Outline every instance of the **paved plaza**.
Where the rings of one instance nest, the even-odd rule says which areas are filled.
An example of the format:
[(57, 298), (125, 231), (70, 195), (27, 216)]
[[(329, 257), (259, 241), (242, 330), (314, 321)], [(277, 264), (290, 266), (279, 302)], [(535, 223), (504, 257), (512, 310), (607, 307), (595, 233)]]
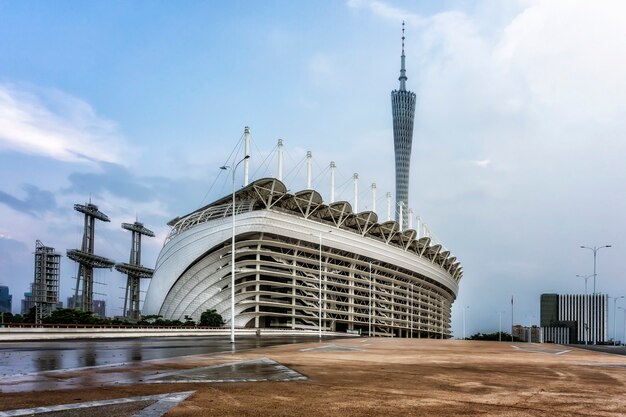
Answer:
[(626, 414), (626, 357), (558, 345), (439, 340), (361, 338), (265, 347), (231, 354), (197, 355), (106, 366), (93, 369), (61, 370), (17, 375), (0, 380), (0, 416), (27, 415), (50, 416), (201, 416), (404, 416), (621, 416)]

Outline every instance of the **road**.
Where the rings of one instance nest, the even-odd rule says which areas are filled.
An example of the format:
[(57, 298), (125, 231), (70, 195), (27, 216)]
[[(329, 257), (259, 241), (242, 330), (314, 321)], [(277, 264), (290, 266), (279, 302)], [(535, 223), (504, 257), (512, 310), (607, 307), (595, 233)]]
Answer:
[(216, 336), (214, 337), (176, 337), (117, 339), (98, 339), (16, 342), (0, 342), (0, 377), (5, 376), (61, 369), (69, 369), (168, 358), (190, 355), (239, 352), (248, 349), (318, 340), (310, 337), (240, 337), (233, 347), (228, 337)]
[(574, 347), (599, 352), (607, 353), (619, 355), (626, 355), (626, 346), (598, 345), (594, 345), (590, 344), (586, 345), (582, 344), (577, 344), (575, 345), (569, 345)]

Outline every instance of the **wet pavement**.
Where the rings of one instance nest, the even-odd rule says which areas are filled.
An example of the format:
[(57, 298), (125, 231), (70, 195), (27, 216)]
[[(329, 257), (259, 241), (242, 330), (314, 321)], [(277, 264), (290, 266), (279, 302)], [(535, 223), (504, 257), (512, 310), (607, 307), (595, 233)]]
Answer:
[(216, 337), (174, 337), (123, 339), (104, 339), (13, 342), (0, 342), (0, 377), (19, 375), (66, 369), (109, 366), (116, 364), (138, 363), (143, 361), (192, 355), (230, 353), (236, 353), (255, 348), (314, 341), (318, 338), (304, 337), (239, 337), (233, 347), (227, 337), (218, 336)]
[(55, 405), (35, 408), (0, 411), (0, 417), (6, 417), (29, 416), (37, 415), (43, 417), (97, 417), (101, 416), (112, 417), (123, 417), (127, 416), (140, 417), (160, 417), (179, 403), (187, 398), (195, 392), (190, 391), (138, 397), (124, 398), (68, 404)]

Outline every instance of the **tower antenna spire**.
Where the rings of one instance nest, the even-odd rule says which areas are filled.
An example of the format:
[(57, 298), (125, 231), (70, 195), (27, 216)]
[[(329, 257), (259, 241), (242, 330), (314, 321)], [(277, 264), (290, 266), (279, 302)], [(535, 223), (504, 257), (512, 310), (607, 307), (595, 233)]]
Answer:
[(402, 91), (406, 91), (406, 84), (407, 76), (406, 78), (405, 59), (405, 23), (403, 20), (402, 25), (402, 46), (401, 63), (401, 67), (399, 80), (400, 82), (400, 86), (399, 90)]
[(405, 23), (403, 20), (402, 25), (402, 55), (404, 55), (404, 48), (405, 34), (404, 36), (405, 30)]
[(396, 170), (396, 189), (395, 193), (396, 203), (394, 207), (403, 207), (401, 214), (398, 213), (395, 217), (400, 225), (405, 225), (409, 224), (408, 220), (409, 194), (409, 175), (416, 101), (416, 94), (406, 89), (406, 80), (407, 82), (405, 63), (405, 23), (403, 20), (402, 27), (402, 48), (400, 78), (399, 76), (400, 85), (399, 89), (391, 92), (393, 123), (393, 130), (395, 154)]

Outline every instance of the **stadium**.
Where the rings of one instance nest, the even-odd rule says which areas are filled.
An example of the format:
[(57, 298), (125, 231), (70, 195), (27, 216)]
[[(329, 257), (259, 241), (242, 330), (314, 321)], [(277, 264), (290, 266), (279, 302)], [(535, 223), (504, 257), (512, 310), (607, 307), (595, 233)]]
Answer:
[[(278, 141), (278, 178), (263, 178), (248, 184), (249, 128), (245, 129), (244, 187), (235, 193), (235, 167), (231, 166), (233, 174), (233, 194), (168, 223), (172, 228), (158, 257), (154, 274), (144, 302), (144, 314), (159, 314), (165, 318), (182, 320), (187, 315), (197, 321), (203, 311), (214, 309), (232, 326), (243, 328), (282, 328), (339, 332), (350, 331), (373, 336), (450, 338), (451, 305), (456, 298), (462, 273), (460, 262), (418, 225), (416, 230), (411, 227), (412, 212), (409, 208), (409, 173), (416, 95), (406, 89), (406, 78), (403, 23), (400, 88), (391, 92), (396, 170), (396, 221), (392, 221), (391, 193), (387, 193), (387, 221), (380, 223), (375, 210), (375, 184), (372, 184), (373, 198), (372, 211), (357, 212), (358, 174), (354, 174), (354, 207), (347, 201), (334, 201), (334, 162), (330, 162), (331, 178), (330, 203), (324, 204), (322, 196), (311, 187), (311, 152), (307, 152), (307, 190), (290, 194), (282, 180), (282, 140)], [(231, 287), (232, 270), (236, 279)]]
[(229, 324), (231, 319), (230, 306), (232, 215), (236, 215), (235, 279), (235, 326), (239, 328), (269, 328), (318, 329), (320, 321), (322, 331), (356, 331), (374, 336), (450, 338), (450, 313), (462, 274), (460, 262), (439, 244), (432, 244), (430, 237), (419, 237), (414, 229), (401, 230), (397, 221), (378, 222), (378, 215), (370, 210), (355, 214), (347, 201), (324, 204), (320, 193), (310, 189), (291, 194), (279, 179), (265, 178), (252, 182), (235, 193), (235, 208), (230, 195), (170, 222), (172, 228), (158, 257), (154, 274), (144, 304), (144, 314), (159, 314), (168, 319), (181, 319), (187, 315), (197, 320), (203, 311), (214, 308)]

